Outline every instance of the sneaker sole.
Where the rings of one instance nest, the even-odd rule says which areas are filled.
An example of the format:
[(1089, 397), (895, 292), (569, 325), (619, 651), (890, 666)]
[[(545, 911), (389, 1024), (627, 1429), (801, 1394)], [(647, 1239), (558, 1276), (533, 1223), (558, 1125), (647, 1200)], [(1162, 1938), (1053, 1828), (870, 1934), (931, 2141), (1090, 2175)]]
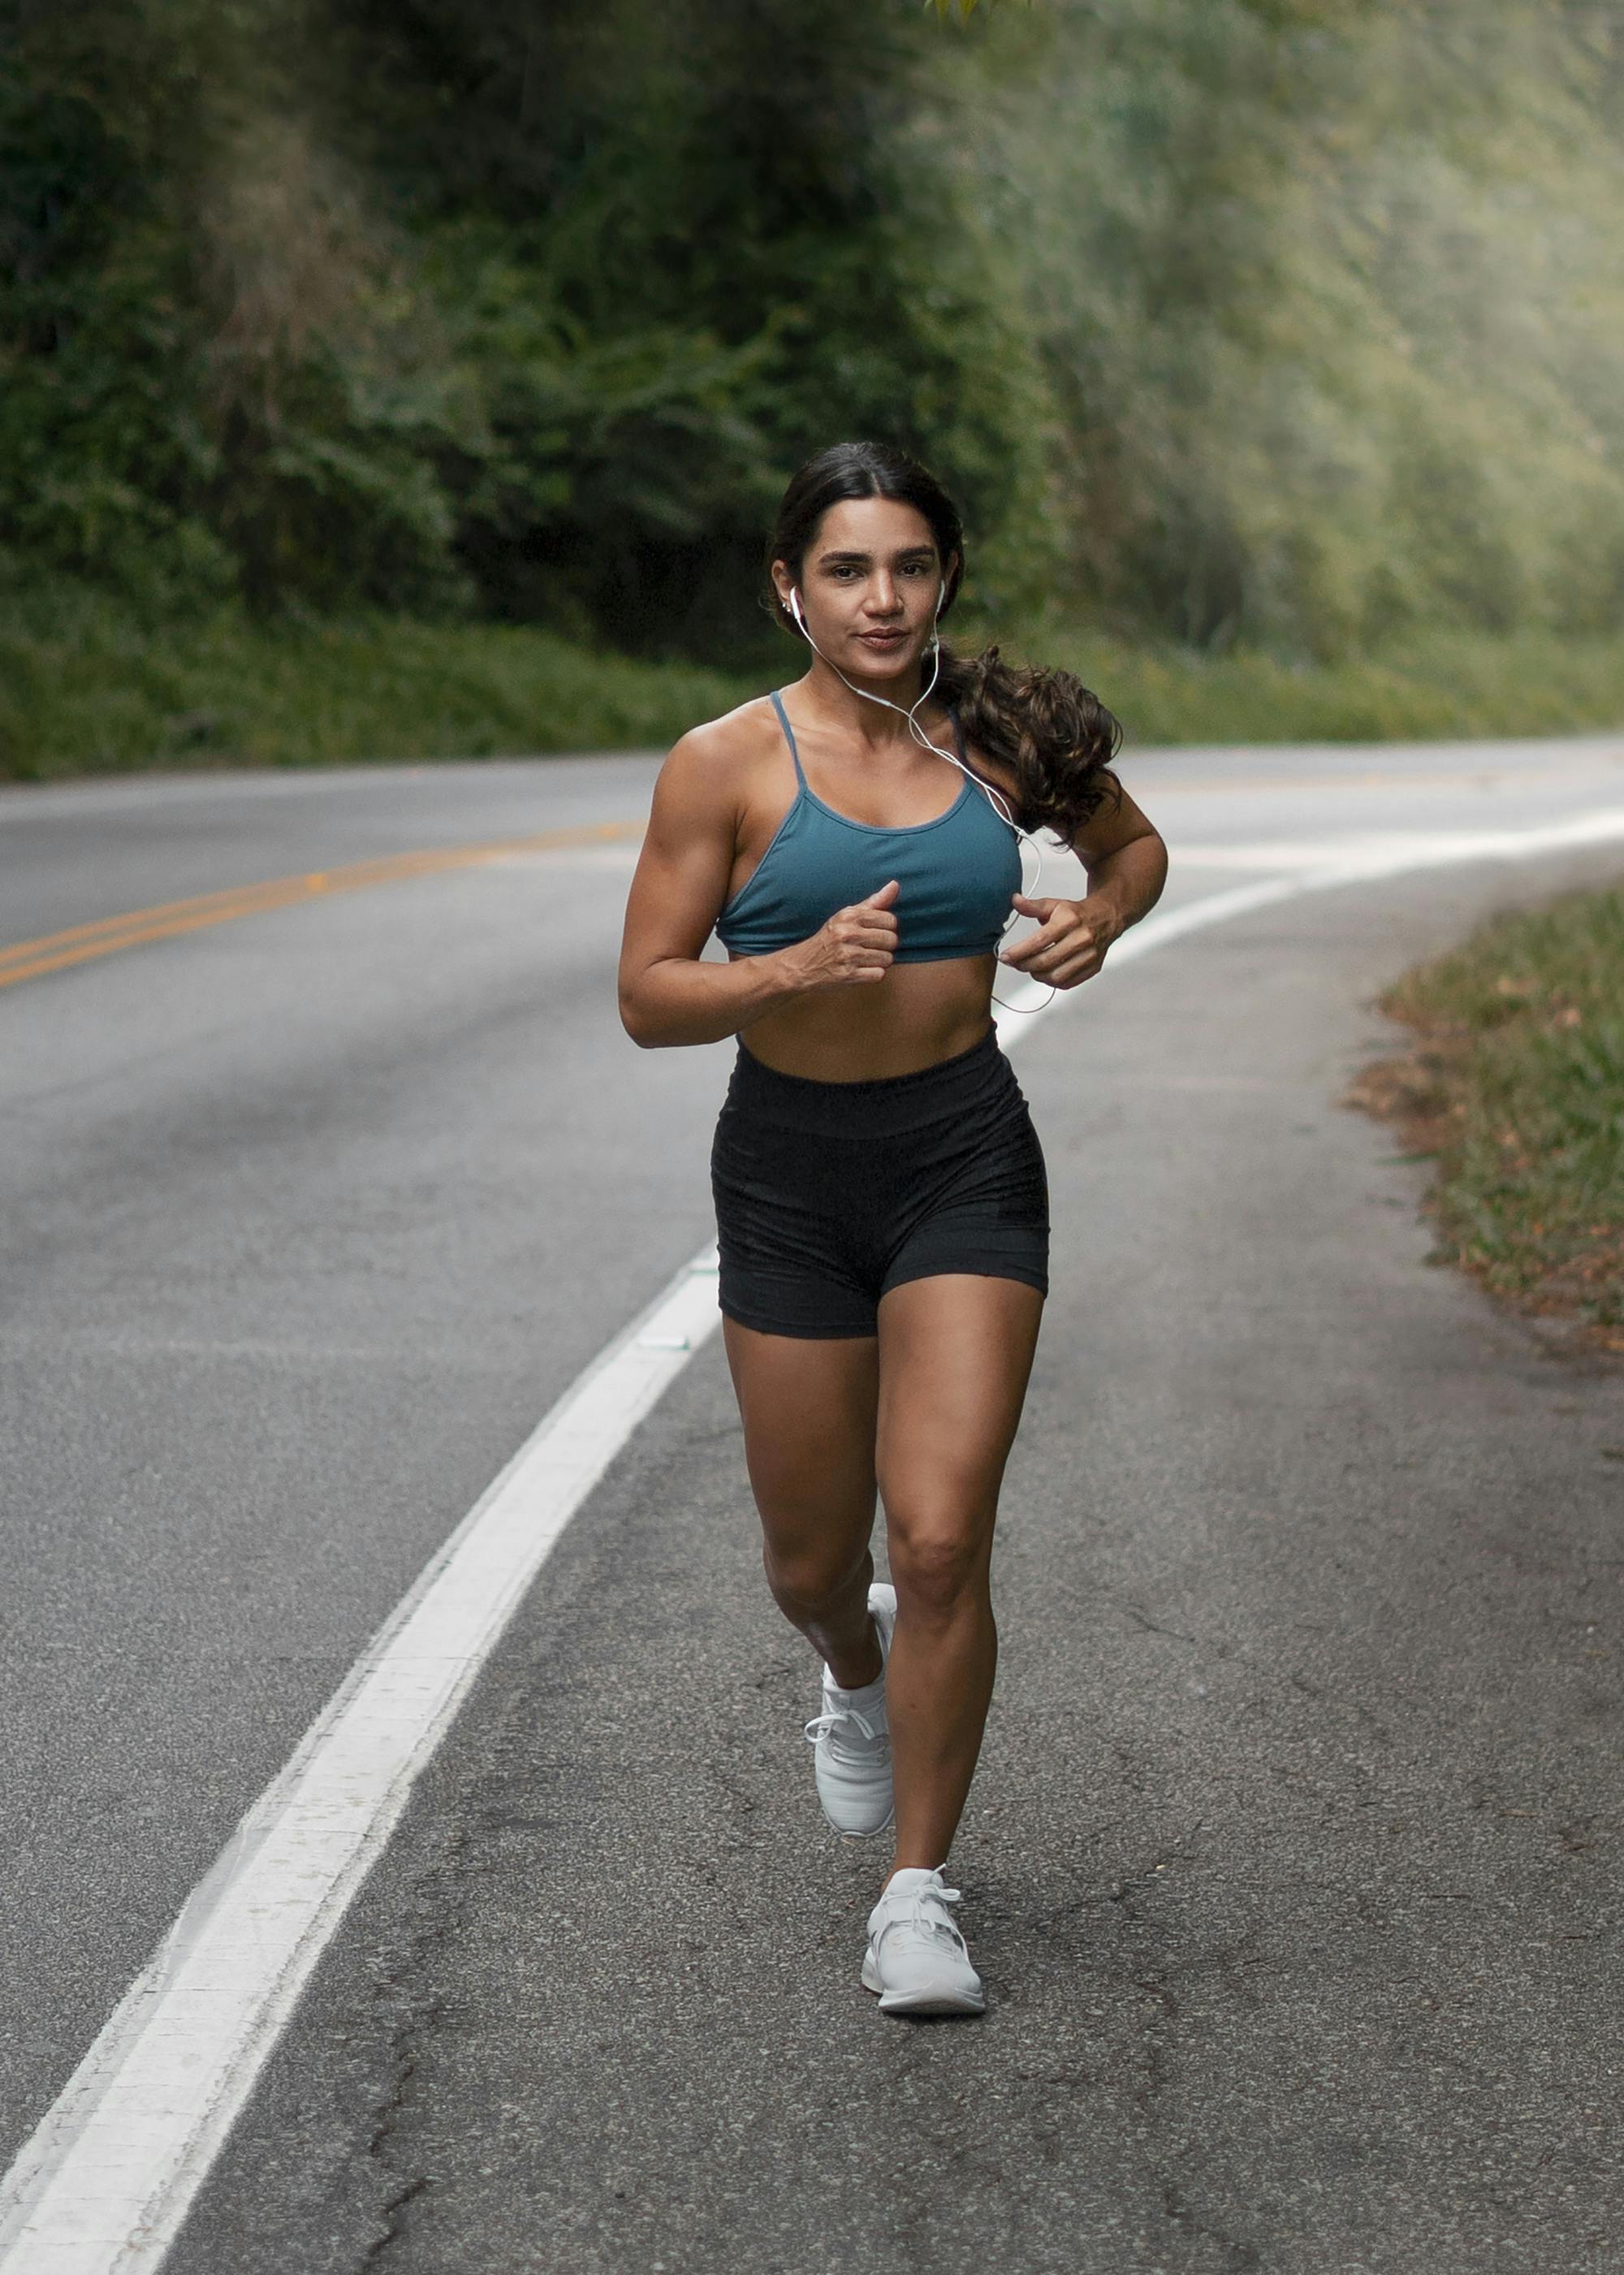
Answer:
[(863, 1987), (880, 1999), (880, 2012), (889, 2014), (982, 2014), (986, 2009), (985, 1993), (922, 1990), (909, 1993), (884, 1993), (882, 1984), (871, 1979), (871, 1964), (865, 1958), (861, 1976)]
[(895, 1824), (895, 1811), (881, 1824), (867, 1829), (856, 1829), (837, 1824), (825, 1810), (826, 1822), (842, 1839), (858, 1841), (873, 1840), (892, 1830)]

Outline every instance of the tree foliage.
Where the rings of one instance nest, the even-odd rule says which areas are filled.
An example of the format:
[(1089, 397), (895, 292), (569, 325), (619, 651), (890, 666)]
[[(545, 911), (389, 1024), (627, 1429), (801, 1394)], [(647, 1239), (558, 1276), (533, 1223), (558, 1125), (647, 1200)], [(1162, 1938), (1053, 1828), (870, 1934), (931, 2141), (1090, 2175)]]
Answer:
[[(979, 56), (953, 58), (956, 89), (980, 94), (975, 165), (997, 200), (999, 233), (1029, 277), (1030, 305), (1073, 450), (1058, 505), (1069, 523), (1077, 588), (1110, 609), (1205, 646), (1244, 637), (1324, 655), (1422, 624), (1600, 629), (1624, 614), (1624, 165), (1617, 128), (1624, 29), (1611, 9), (1465, 0), (1346, 8), (1314, 0), (1094, 0), (1094, 4), (1000, 16), (1003, 69), (992, 100)], [(1054, 102), (1055, 85), (1084, 94), (1075, 108)]]
[(0, 88), (0, 574), (97, 580), (160, 610), (233, 594), (258, 610), (469, 612), (720, 660), (751, 651), (759, 533), (786, 473), (826, 440), (871, 432), (920, 450), (962, 495), (973, 538), (972, 593), (1027, 613), (1043, 599), (1210, 647), (1245, 639), (1325, 655), (1426, 624), (1605, 630), (1624, 613), (1624, 248), (1618, 228), (1624, 34), (1597, 0), (1051, 0), (1026, 8), (929, 0), (0, 0), (10, 69)]

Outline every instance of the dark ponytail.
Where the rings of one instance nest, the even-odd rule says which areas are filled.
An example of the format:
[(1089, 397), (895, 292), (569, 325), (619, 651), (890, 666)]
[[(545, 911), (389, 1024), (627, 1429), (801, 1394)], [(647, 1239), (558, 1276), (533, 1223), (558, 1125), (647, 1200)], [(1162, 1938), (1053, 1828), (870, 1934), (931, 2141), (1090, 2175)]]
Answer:
[(973, 658), (961, 658), (942, 646), (938, 690), (956, 715), (966, 741), (987, 757), (1008, 767), (1016, 780), (1018, 818), (1028, 829), (1048, 828), (1068, 843), (1106, 802), (1119, 803), (1122, 787), (1110, 768), (1122, 743), (1122, 727), (1114, 714), (1074, 674), (1060, 669), (1015, 667), (1001, 661), (996, 645)]
[[(1122, 737), (1118, 721), (1074, 675), (1061, 670), (1017, 668), (1002, 662), (995, 646), (968, 660), (942, 646), (938, 692), (957, 715), (967, 742), (1015, 775), (1018, 816), (1026, 828), (1050, 828), (1067, 841), (1108, 799), (1120, 798), (1120, 785), (1109, 770)], [(963, 542), (960, 515), (940, 484), (920, 463), (894, 446), (861, 442), (836, 444), (817, 455), (794, 477), (783, 495), (767, 550), (765, 601), (782, 627), (799, 636), (772, 582), (772, 565), (782, 561), (798, 583), (804, 556), (827, 511), (841, 502), (881, 495), (914, 506), (931, 527), (948, 586), (939, 616), (945, 619), (956, 598), (963, 578)]]

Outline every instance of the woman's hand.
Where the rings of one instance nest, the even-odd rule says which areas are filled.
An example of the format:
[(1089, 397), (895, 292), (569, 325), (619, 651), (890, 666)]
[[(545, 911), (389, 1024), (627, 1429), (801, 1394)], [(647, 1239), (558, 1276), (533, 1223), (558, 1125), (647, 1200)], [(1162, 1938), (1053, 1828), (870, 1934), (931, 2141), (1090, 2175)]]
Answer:
[(1010, 949), (1001, 951), (999, 960), (1059, 989), (1072, 988), (1099, 972), (1110, 946), (1124, 927), (1121, 918), (1107, 903), (1090, 898), (1079, 902), (1015, 895), (1012, 904), (1021, 915), (1039, 920), (1039, 929)]
[(810, 991), (883, 979), (892, 963), (898, 942), (898, 921), (892, 909), (901, 887), (894, 879), (860, 903), (835, 911), (812, 937), (783, 952), (799, 986)]

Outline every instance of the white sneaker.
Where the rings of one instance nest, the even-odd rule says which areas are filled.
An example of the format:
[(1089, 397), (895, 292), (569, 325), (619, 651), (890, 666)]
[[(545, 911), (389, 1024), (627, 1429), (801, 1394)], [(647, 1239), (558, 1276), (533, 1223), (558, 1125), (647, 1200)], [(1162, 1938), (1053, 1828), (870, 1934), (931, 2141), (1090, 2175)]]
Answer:
[(939, 1869), (905, 1868), (895, 1872), (868, 1917), (869, 1943), (861, 1970), (864, 1987), (880, 1995), (881, 2012), (903, 2014), (982, 2014), (986, 2005), (983, 1984), (970, 1960), (965, 1943), (947, 1907), (961, 1901), (960, 1891), (944, 1886)]
[(882, 1657), (882, 1674), (870, 1685), (849, 1691), (837, 1687), (826, 1666), (822, 1683), (822, 1712), (805, 1724), (805, 1737), (813, 1744), (816, 1788), (827, 1818), (841, 1833), (862, 1837), (879, 1833), (891, 1824), (894, 1813), (890, 1742), (885, 1704), (885, 1670), (896, 1615), (895, 1592), (888, 1584), (873, 1583), (868, 1592), (868, 1608), (878, 1632)]

